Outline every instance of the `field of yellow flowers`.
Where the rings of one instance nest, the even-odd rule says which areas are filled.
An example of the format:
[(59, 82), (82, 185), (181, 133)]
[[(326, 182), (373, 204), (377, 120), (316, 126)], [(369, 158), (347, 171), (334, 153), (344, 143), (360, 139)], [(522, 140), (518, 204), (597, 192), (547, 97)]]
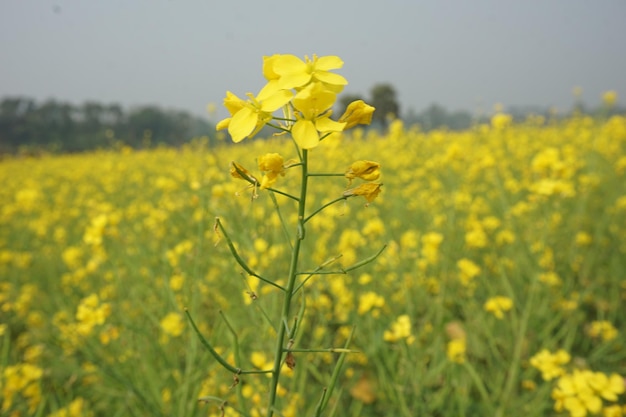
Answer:
[[(346, 172), (345, 161), (376, 158), (383, 168), (382, 193), (371, 203), (356, 198), (331, 206), (311, 221), (302, 253), (303, 264), (311, 269), (330, 260), (345, 267), (386, 248), (376, 260), (353, 273), (315, 276), (307, 289), (306, 314), (295, 346), (342, 347), (354, 325), (354, 337), (338, 382), (329, 416), (466, 416), (626, 415), (624, 388), (626, 362), (626, 118), (594, 119), (582, 116), (559, 122), (536, 117), (515, 125), (506, 114), (497, 114), (490, 123), (462, 132), (435, 131), (424, 133), (395, 120), (385, 135), (362, 130), (331, 136), (311, 152), (313, 170)], [(209, 148), (200, 139), (181, 149), (134, 150), (123, 148), (86, 154), (0, 159), (0, 414), (4, 416), (235, 416), (234, 408), (221, 409), (215, 398), (252, 406), (264, 401), (269, 380), (263, 375), (234, 375), (223, 369), (203, 347), (184, 314), (187, 308), (203, 335), (227, 361), (265, 370), (272, 356), (266, 316), (278, 308), (275, 288), (248, 276), (233, 259), (224, 238), (214, 226), (218, 216), (228, 229), (238, 252), (251, 268), (279, 276), (290, 252), (275, 204), (288, 205), (287, 199), (249, 188), (229, 174), (231, 159), (250, 169), (269, 148), (289, 158), (294, 146), (280, 137)], [(337, 360), (336, 352), (296, 352), (296, 368), (287, 370), (278, 392), (281, 416), (310, 415)], [(311, 183), (309, 202), (320, 205), (342, 195), (349, 181), (319, 177)], [(287, 189), (294, 180), (288, 175), (279, 179)]]

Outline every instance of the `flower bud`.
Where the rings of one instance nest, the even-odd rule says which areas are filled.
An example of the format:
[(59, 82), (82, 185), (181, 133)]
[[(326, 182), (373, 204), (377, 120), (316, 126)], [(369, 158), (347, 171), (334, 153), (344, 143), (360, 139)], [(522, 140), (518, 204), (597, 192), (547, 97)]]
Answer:
[(346, 170), (345, 177), (351, 181), (356, 178), (360, 178), (366, 181), (373, 181), (378, 179), (380, 175), (380, 164), (376, 162), (364, 160), (360, 160), (353, 163), (347, 171)]
[(339, 118), (339, 122), (345, 122), (347, 123), (343, 130), (351, 128), (359, 124), (369, 125), (371, 122), (373, 113), (376, 109), (374, 107), (367, 104), (362, 100), (357, 100), (350, 103), (347, 107), (343, 115)]

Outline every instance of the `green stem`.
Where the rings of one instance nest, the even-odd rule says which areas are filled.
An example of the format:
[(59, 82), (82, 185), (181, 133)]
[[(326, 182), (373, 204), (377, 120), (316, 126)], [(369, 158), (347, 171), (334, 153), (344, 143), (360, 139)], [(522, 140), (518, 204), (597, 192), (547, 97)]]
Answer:
[(310, 219), (329, 206), (334, 204), (342, 200), (347, 200), (349, 196), (342, 196), (325, 204), (316, 210), (305, 219), (304, 218), (304, 223), (308, 222)]
[(530, 287), (528, 300), (524, 309), (516, 337), (516, 341), (514, 349), (513, 358), (510, 364), (507, 380), (504, 387), (500, 401), (500, 406), (495, 415), (497, 416), (501, 416), (505, 414), (505, 409), (508, 404), (517, 381), (520, 365), (522, 360), (524, 343), (530, 317), (535, 308), (534, 302), (535, 300), (537, 280), (533, 280)]
[[(293, 247), (288, 276), (288, 281), (284, 295), (283, 304), (280, 322), (285, 323), (289, 318), (294, 287), (296, 282), (299, 255), (301, 244), (305, 236), (304, 222), (306, 202), (308, 173), (308, 152), (305, 148), (302, 152), (301, 190), (298, 205), (298, 218), (297, 231)], [(285, 345), (286, 327), (284, 324), (278, 328), (274, 358), (274, 362), (270, 387), (267, 417), (272, 417), (274, 413), (277, 390), (283, 358), (286, 349)]]
[(286, 289), (274, 282), (268, 279), (261, 276), (252, 270), (238, 253), (230, 237), (223, 226), (219, 217), (216, 217), (215, 225), (215, 229), (219, 229), (225, 237), (228, 246), (234, 258), (237, 262), (248, 274), (257, 278), (262, 281), (279, 289), (284, 291)]
[(468, 372), (475, 385), (478, 390), (483, 402), (483, 404), (487, 405), (491, 405), (490, 397), (482, 380), (472, 365), (466, 361), (463, 364), (464, 367)]
[(201, 343), (224, 368), (237, 375), (250, 374), (265, 374), (273, 371), (263, 370), (262, 371), (256, 370), (243, 370), (239, 368), (233, 366), (228, 363), (203, 336), (192, 318), (188, 310), (185, 308), (185, 312), (191, 324), (194, 331), (200, 340)]

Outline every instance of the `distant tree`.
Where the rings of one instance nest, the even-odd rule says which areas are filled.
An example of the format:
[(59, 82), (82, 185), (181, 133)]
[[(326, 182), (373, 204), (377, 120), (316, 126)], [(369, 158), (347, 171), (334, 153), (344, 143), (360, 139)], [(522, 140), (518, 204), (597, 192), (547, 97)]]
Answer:
[(423, 115), (422, 120), (423, 126), (425, 130), (430, 130), (438, 128), (447, 125), (448, 114), (445, 108), (435, 103), (433, 103), (426, 109)]
[(371, 98), (369, 103), (376, 108), (372, 121), (380, 124), (383, 128), (387, 127), (389, 117), (399, 117), (400, 109), (396, 95), (395, 89), (389, 84), (376, 84), (370, 91)]
[(468, 128), (472, 126), (472, 116), (469, 112), (465, 111), (458, 111), (449, 115), (447, 124), (451, 129), (456, 130), (463, 130)]

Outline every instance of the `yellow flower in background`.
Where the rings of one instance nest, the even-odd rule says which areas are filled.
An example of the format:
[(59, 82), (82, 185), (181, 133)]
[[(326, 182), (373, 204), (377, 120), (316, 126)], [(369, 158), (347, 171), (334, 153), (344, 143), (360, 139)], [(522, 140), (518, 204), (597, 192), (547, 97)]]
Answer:
[(589, 233), (583, 232), (578, 232), (575, 237), (575, 242), (577, 246), (588, 246), (592, 243), (593, 239)]
[(575, 370), (573, 374), (568, 374), (564, 375), (558, 380), (557, 385), (552, 392), (552, 397), (555, 401), (554, 409), (558, 412), (567, 410), (572, 417), (585, 416), (589, 413), (596, 414), (602, 409), (602, 402), (599, 396), (598, 397), (587, 383), (586, 376), (582, 371)]
[(35, 365), (27, 363), (19, 363), (21, 364), (12, 365), (5, 367), (2, 371), (2, 384), (0, 387), (2, 395), (2, 405), (0, 409), (3, 413), (11, 409), (16, 396), (20, 395), (27, 401), (30, 413), (33, 414), (41, 401), (41, 390), (40, 381), (44, 373), (42, 369)]
[(256, 351), (251, 353), (250, 360), (253, 366), (258, 369), (263, 370), (272, 368), (273, 362), (272, 360), (267, 358), (266, 353)]
[(464, 286), (468, 286), (473, 283), (473, 279), (477, 276), (482, 272), (481, 268), (472, 261), (468, 259), (464, 258), (457, 261), (457, 266), (459, 269), (459, 278), (461, 282)]
[(588, 335), (593, 338), (600, 338), (604, 341), (609, 341), (615, 339), (618, 335), (618, 330), (614, 327), (612, 323), (608, 321), (593, 321), (587, 331)]
[(396, 342), (400, 340), (405, 339), (408, 345), (414, 342), (415, 338), (412, 334), (411, 323), (410, 319), (408, 315), (401, 315), (391, 324), (390, 329), (385, 331), (383, 335), (383, 340), (390, 342)]
[(593, 372), (587, 371), (586, 375), (588, 383), (596, 392), (599, 395), (604, 399), (610, 401), (617, 401), (619, 395), (624, 393), (626, 389), (625, 385), (626, 381), (618, 373), (612, 373), (611, 375), (607, 375), (601, 372)]
[(506, 128), (510, 126), (512, 123), (513, 119), (511, 115), (502, 113), (497, 113), (491, 117), (491, 124), (493, 128), (497, 130), (501, 130)]
[(429, 232), (421, 237), (421, 242), (422, 246), (420, 251), (422, 256), (431, 264), (437, 263), (439, 259), (439, 250), (440, 246), (444, 239), (444, 237), (441, 233), (435, 232)]
[(380, 314), (380, 308), (384, 307), (385, 303), (385, 298), (372, 290), (361, 295), (359, 299), (359, 304), (357, 312), (360, 315), (364, 315), (370, 311), (373, 317), (378, 317)]
[(101, 303), (97, 294), (91, 294), (90, 296), (83, 298), (77, 308), (76, 316), (77, 324), (76, 331), (83, 336), (89, 335), (95, 327), (104, 324), (112, 309), (108, 303)]
[(166, 335), (174, 337), (177, 337), (181, 335), (184, 329), (184, 322), (181, 314), (174, 312), (169, 312), (160, 322), (161, 328)]
[(81, 397), (79, 397), (74, 400), (68, 405), (48, 415), (48, 417), (85, 417), (92, 416), (94, 412), (88, 412), (85, 410), (86, 406), (86, 401)]
[(360, 178), (366, 181), (372, 181), (377, 180), (380, 176), (380, 164), (376, 162), (364, 160), (360, 160), (353, 163), (345, 173), (345, 177), (351, 181), (356, 178)]
[(543, 380), (548, 381), (565, 374), (565, 369), (561, 366), (569, 363), (571, 358), (568, 352), (564, 350), (559, 350), (553, 354), (548, 349), (543, 349), (532, 357), (530, 360), (530, 364), (535, 368), (541, 371)]
[(493, 313), (496, 318), (501, 319), (505, 316), (503, 313), (510, 310), (513, 306), (513, 301), (508, 297), (501, 296), (497, 296), (489, 299), (485, 302), (484, 307), (485, 311)]
[(618, 95), (616, 91), (610, 90), (611, 91), (606, 91), (602, 96), (602, 100), (604, 104), (608, 107), (612, 107), (616, 104), (618, 99)]
[(294, 55), (286, 54), (267, 58), (264, 67), (264, 75), (269, 79), (273, 79), (278, 75), (278, 83), (280, 88), (287, 89), (304, 87), (311, 82), (317, 81), (325, 84), (327, 88), (332, 89), (335, 93), (339, 93), (346, 84), (347, 86), (347, 80), (342, 76), (329, 71), (342, 68), (343, 62), (338, 56), (327, 56), (319, 57), (314, 54), (310, 60), (306, 55), (304, 61)]
[(558, 412), (566, 410), (574, 417), (579, 416), (585, 416), (590, 413), (597, 414), (603, 409), (603, 403), (602, 399), (613, 402), (617, 401), (619, 395), (625, 392), (625, 388), (624, 379), (619, 375), (614, 373), (609, 376), (601, 372), (594, 372), (590, 370), (580, 370), (576, 369), (571, 373), (561, 376), (552, 392), (552, 397), (555, 401), (554, 409)]
[(466, 340), (463, 336), (463, 338), (454, 339), (449, 341), (447, 345), (446, 355), (450, 361), (461, 364), (465, 362), (466, 358)]
[(345, 124), (330, 119), (331, 111), (333, 105), (336, 99), (336, 94), (328, 89), (325, 89), (321, 83), (313, 83), (301, 90), (292, 100), (293, 105), (296, 110), (296, 121), (292, 127), (291, 131), (293, 138), (300, 147), (304, 149), (310, 149), (316, 147), (320, 141), (320, 134), (343, 131)]
[(350, 103), (347, 107), (343, 115), (339, 118), (338, 122), (345, 122), (346, 124), (345, 128), (346, 130), (360, 124), (369, 125), (371, 122), (375, 108), (369, 105), (362, 100), (357, 100)]

